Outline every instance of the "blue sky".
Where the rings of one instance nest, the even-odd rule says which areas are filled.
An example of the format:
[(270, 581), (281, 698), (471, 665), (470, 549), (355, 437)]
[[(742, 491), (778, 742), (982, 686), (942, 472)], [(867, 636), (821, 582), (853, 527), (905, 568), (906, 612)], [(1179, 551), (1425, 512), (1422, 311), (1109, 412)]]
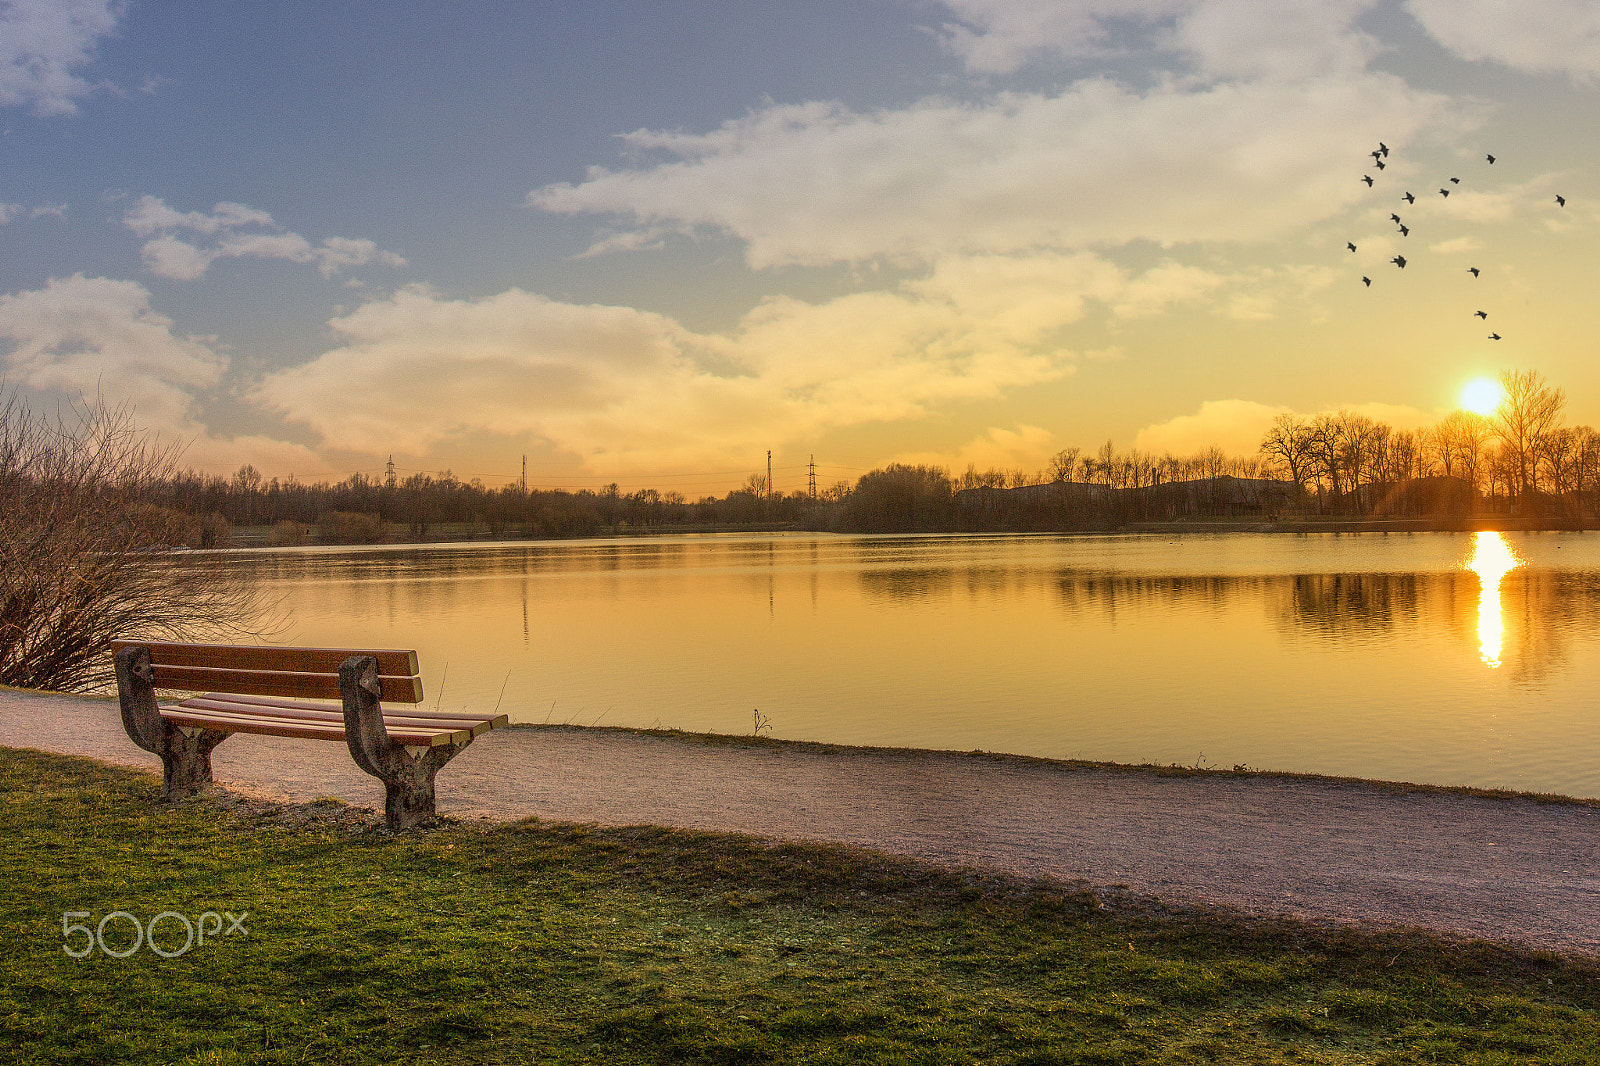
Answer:
[[(0, 373), (41, 402), (98, 388), (161, 433), (186, 438), (193, 466), (320, 478), (396, 465), (504, 481), (529, 454), (531, 482), (574, 487), (608, 482), (724, 492), (776, 452), (780, 488), (799, 488), (813, 453), (830, 481), (891, 460), (1036, 468), (1058, 447), (1102, 442), (1182, 453), (1212, 441), (1242, 451), (1275, 412), (1358, 407), (1409, 427), (1440, 418), (1468, 377), (1532, 365), (1569, 392), (1572, 421), (1600, 420), (1593, 290), (1600, 9), (1577, 0), (1281, 0), (862, 0), (856, 3), (499, 4), (0, 2)], [(1504, 340), (1493, 343), (1472, 314), (1483, 303)], [(1381, 138), (1392, 150), (1382, 171), (1366, 155)]]

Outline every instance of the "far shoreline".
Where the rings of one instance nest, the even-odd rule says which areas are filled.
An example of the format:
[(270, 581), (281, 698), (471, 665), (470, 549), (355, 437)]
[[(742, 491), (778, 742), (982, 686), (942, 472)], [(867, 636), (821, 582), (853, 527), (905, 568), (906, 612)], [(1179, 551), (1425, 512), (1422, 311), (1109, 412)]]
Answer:
[(1226, 533), (1286, 534), (1361, 533), (1594, 532), (1600, 525), (1582, 520), (1490, 515), (1473, 517), (1373, 518), (1267, 518), (1133, 522), (1114, 527), (1023, 530), (946, 529), (942, 530), (827, 530), (800, 524), (758, 524), (727, 526), (628, 526), (572, 536), (533, 536), (513, 531), (459, 530), (424, 539), (389, 539), (349, 543), (325, 542), (310, 534), (301, 544), (270, 544), (270, 527), (243, 527), (251, 532), (236, 532), (229, 543), (212, 550), (324, 548), (423, 547), (436, 545), (580, 542), (690, 536), (819, 535), (842, 537), (938, 536), (955, 537), (1029, 537), (1062, 536), (1087, 537), (1138, 534), (1181, 535), (1210, 535)]

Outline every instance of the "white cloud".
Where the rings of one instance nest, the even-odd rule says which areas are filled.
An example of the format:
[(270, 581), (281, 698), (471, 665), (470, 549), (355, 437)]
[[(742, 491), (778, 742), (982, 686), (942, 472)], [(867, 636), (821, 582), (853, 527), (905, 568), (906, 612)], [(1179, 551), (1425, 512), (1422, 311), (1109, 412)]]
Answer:
[(0, 202), (0, 225), (4, 225), (19, 218), (25, 217), (31, 219), (43, 217), (64, 218), (67, 210), (67, 204), (43, 205), (28, 209), (23, 204)]
[[(318, 431), (328, 446), (373, 454), (395, 449), (419, 455), (470, 431), (535, 436), (606, 470), (679, 470), (722, 457), (741, 443), (786, 441), (841, 425), (912, 418), (952, 398), (991, 396), (1008, 387), (1046, 380), (1064, 372), (1059, 359), (998, 345), (979, 346), (959, 310), (946, 303), (891, 293), (857, 294), (816, 306), (784, 297), (763, 302), (729, 335), (694, 334), (666, 317), (629, 308), (565, 304), (517, 290), (474, 301), (451, 301), (414, 288), (370, 304), (331, 324), (347, 343), (304, 366), (267, 376), (253, 398)], [(349, 381), (363, 381), (361, 402), (349, 402)]]
[[(210, 213), (179, 212), (157, 197), (145, 195), (124, 215), (123, 224), (136, 235), (147, 239), (140, 252), (147, 271), (172, 280), (194, 280), (204, 275), (214, 261), (223, 258), (273, 259), (315, 265), (323, 277), (331, 277), (344, 267), (378, 264), (393, 267), (405, 266), (404, 258), (379, 248), (372, 240), (329, 237), (316, 246), (300, 234), (284, 231), (266, 211), (230, 201), (216, 204)], [(211, 239), (203, 245), (180, 237), (183, 232)]]
[(215, 387), (227, 362), (200, 339), (174, 336), (171, 320), (151, 309), (149, 292), (136, 282), (75, 276), (49, 280), (43, 289), (0, 295), (0, 341), (10, 342), (5, 361), (8, 379), (31, 389), (74, 396), (99, 392), (134, 402), (141, 419), (154, 426), (171, 430), (190, 425), (188, 410), (195, 394)]
[(1118, 22), (1136, 29), (1161, 20), (1169, 21), (1192, 4), (1185, 0), (974, 0), (943, 0), (943, 4), (957, 19), (941, 27), (946, 45), (963, 59), (969, 69), (979, 73), (1011, 74), (1033, 59), (1052, 56), (1079, 57), (1103, 55), (1115, 49), (1114, 34)]
[[(659, 159), (625, 171), (593, 168), (583, 182), (552, 184), (529, 193), (529, 205), (560, 214), (588, 213), (630, 220), (644, 242), (666, 226), (729, 234), (743, 241), (751, 267), (869, 261), (930, 262), (942, 256), (1110, 246), (1144, 238), (1164, 244), (1204, 240), (1253, 241), (1281, 236), (1350, 206), (1366, 191), (1350, 177), (1349, 164), (1382, 135), (1395, 145), (1450, 117), (1445, 98), (1415, 90), (1388, 74), (1366, 73), (1287, 81), (1249, 80), (1198, 87), (1173, 79), (1141, 92), (1100, 79), (1082, 81), (1057, 94), (999, 93), (976, 105), (929, 99), (908, 108), (860, 114), (836, 103), (769, 106), (703, 135), (642, 130), (623, 137), (630, 149)], [(613, 234), (605, 246), (627, 246)]]
[(142, 260), (147, 270), (157, 276), (175, 280), (194, 280), (202, 276), (209, 267), (213, 257), (202, 252), (199, 248), (171, 236), (163, 236), (146, 242), (141, 250)]
[(165, 441), (185, 441), (182, 463), (214, 472), (229, 471), (248, 461), (270, 469), (320, 470), (322, 462), (305, 447), (263, 436), (224, 438), (211, 434), (195, 417), (195, 400), (217, 388), (228, 361), (212, 348), (210, 339), (174, 335), (171, 320), (150, 308), (150, 293), (136, 282), (78, 276), (49, 280), (43, 288), (0, 296), (0, 361), (6, 381), (36, 394), (67, 400), (102, 396), (111, 404), (131, 403), (136, 422)]
[(970, 464), (983, 471), (992, 469), (1021, 470), (1031, 473), (1040, 470), (1060, 447), (1053, 433), (1041, 427), (1020, 424), (1013, 428), (991, 427), (962, 445), (951, 455), (933, 452), (910, 453), (895, 457), (894, 462), (942, 466), (959, 476)]
[(1154, 267), (1129, 284), (1113, 306), (1113, 311), (1118, 317), (1130, 319), (1146, 317), (1161, 312), (1170, 304), (1194, 301), (1214, 292), (1229, 281), (1223, 275), (1168, 260)]
[(1439, 43), (1465, 60), (1492, 61), (1524, 72), (1564, 74), (1577, 81), (1590, 84), (1600, 77), (1600, 9), (1590, 0), (1518, 0), (1517, 4), (1498, 0), (1407, 0), (1406, 9)]
[(1124, 272), (1103, 258), (1088, 253), (1046, 254), (1023, 256), (986, 255), (942, 259), (929, 277), (905, 283), (904, 290), (912, 294), (949, 303), (967, 316), (982, 322), (991, 335), (1012, 344), (1030, 344), (1083, 316), (1086, 301), (1126, 300), (1130, 292), (1151, 287), (1152, 270), (1130, 283)]
[(1135, 435), (1134, 448), (1158, 454), (1190, 455), (1216, 444), (1229, 454), (1254, 454), (1265, 431), (1277, 416), (1288, 411), (1287, 407), (1276, 407), (1241, 399), (1204, 401), (1195, 414), (1177, 416), (1165, 422), (1144, 427)]
[(1377, 5), (1377, 0), (1275, 0), (1269, 5), (1257, 0), (1206, 0), (1193, 4), (1174, 30), (1173, 41), (1194, 58), (1202, 74), (1213, 77), (1260, 77), (1291, 80), (1361, 71), (1380, 50), (1377, 40), (1356, 28), (1357, 19)]
[(199, 234), (210, 235), (249, 225), (274, 226), (273, 218), (267, 212), (234, 202), (221, 202), (215, 205), (209, 215), (199, 212), (177, 212), (156, 196), (144, 195), (124, 216), (124, 225), (138, 236), (149, 237), (155, 234), (180, 229), (186, 229)]
[(1354, 26), (1358, 18), (1376, 5), (1376, 0), (1278, 0), (1269, 6), (1257, 0), (943, 0), (943, 6), (957, 18), (941, 27), (945, 43), (974, 73), (1010, 74), (1033, 60), (1099, 58), (1130, 51), (1163, 52), (1207, 77), (1261, 76), (1298, 78), (1360, 68), (1378, 51), (1376, 42)]
[(76, 114), (77, 99), (91, 92), (91, 85), (76, 73), (91, 62), (98, 40), (113, 33), (124, 5), (116, 0), (9, 0), (0, 7), (0, 107), (30, 106), (40, 116)]
[[(954, 403), (991, 398), (1073, 373), (1079, 355), (1060, 346), (1058, 332), (1098, 305), (1112, 305), (1145, 281), (1091, 254), (945, 259), (927, 275), (888, 291), (859, 292), (816, 304), (780, 296), (763, 300), (726, 333), (695, 333), (671, 318), (624, 307), (567, 304), (515, 289), (478, 300), (449, 300), (417, 287), (369, 302), (330, 323), (344, 344), (304, 365), (268, 375), (252, 393), (253, 400), (317, 432), (325, 447), (370, 455), (438, 452), (476, 432), (543, 440), (598, 471), (640, 474), (700, 468), (758, 440), (775, 447), (839, 427), (919, 419)], [(350, 401), (350, 381), (363, 382), (360, 403)]]

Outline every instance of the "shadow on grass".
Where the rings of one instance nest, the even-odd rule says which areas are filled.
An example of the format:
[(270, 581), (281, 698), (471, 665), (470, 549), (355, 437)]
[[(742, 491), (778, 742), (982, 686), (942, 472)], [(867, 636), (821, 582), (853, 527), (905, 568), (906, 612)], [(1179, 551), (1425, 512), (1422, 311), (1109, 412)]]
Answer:
[[(1189, 909), (1087, 886), (942, 868), (866, 850), (644, 827), (608, 829), (531, 820), (511, 825), (444, 824), (430, 832), (389, 836), (377, 813), (331, 801), (282, 806), (221, 793), (170, 807), (159, 804), (153, 777), (80, 759), (0, 748), (0, 1048), (16, 1062), (951, 1062), (1600, 1062), (1595, 962), (1402, 931), (1374, 931)], [(94, 925), (115, 910), (147, 923), (158, 914), (246, 913), (247, 933), (218, 936), (171, 959), (144, 948), (118, 959), (96, 947), (82, 960), (67, 956), (64, 920)], [(133, 939), (121, 918), (105, 932), (117, 952)], [(182, 931), (168, 918), (160, 942), (171, 951)]]

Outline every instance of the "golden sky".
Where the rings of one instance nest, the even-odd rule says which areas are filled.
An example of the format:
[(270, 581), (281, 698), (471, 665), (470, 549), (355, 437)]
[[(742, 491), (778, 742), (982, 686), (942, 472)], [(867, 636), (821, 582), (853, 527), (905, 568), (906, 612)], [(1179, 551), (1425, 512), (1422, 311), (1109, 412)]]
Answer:
[(826, 483), (892, 460), (1032, 468), (1066, 445), (1248, 451), (1274, 414), (1351, 407), (1408, 428), (1443, 416), (1472, 376), (1531, 366), (1568, 391), (1572, 422), (1600, 422), (1595, 276), (1600, 9), (1568, 0), (1061, 0), (865, 0), (775, 11), (728, 3), (686, 3), (668, 15), (618, 3), (445, 19), (434, 5), (331, 3), (314, 23), (274, 7), (20, 0), (0, 15), (0, 146), (13, 175), (0, 190), (0, 342), (6, 382), (45, 402), (98, 388), (163, 434), (185, 437), (194, 466), (321, 479), (395, 466), (504, 483), (528, 455), (531, 484), (727, 491), (774, 456), (779, 489), (800, 489), (813, 454)]

